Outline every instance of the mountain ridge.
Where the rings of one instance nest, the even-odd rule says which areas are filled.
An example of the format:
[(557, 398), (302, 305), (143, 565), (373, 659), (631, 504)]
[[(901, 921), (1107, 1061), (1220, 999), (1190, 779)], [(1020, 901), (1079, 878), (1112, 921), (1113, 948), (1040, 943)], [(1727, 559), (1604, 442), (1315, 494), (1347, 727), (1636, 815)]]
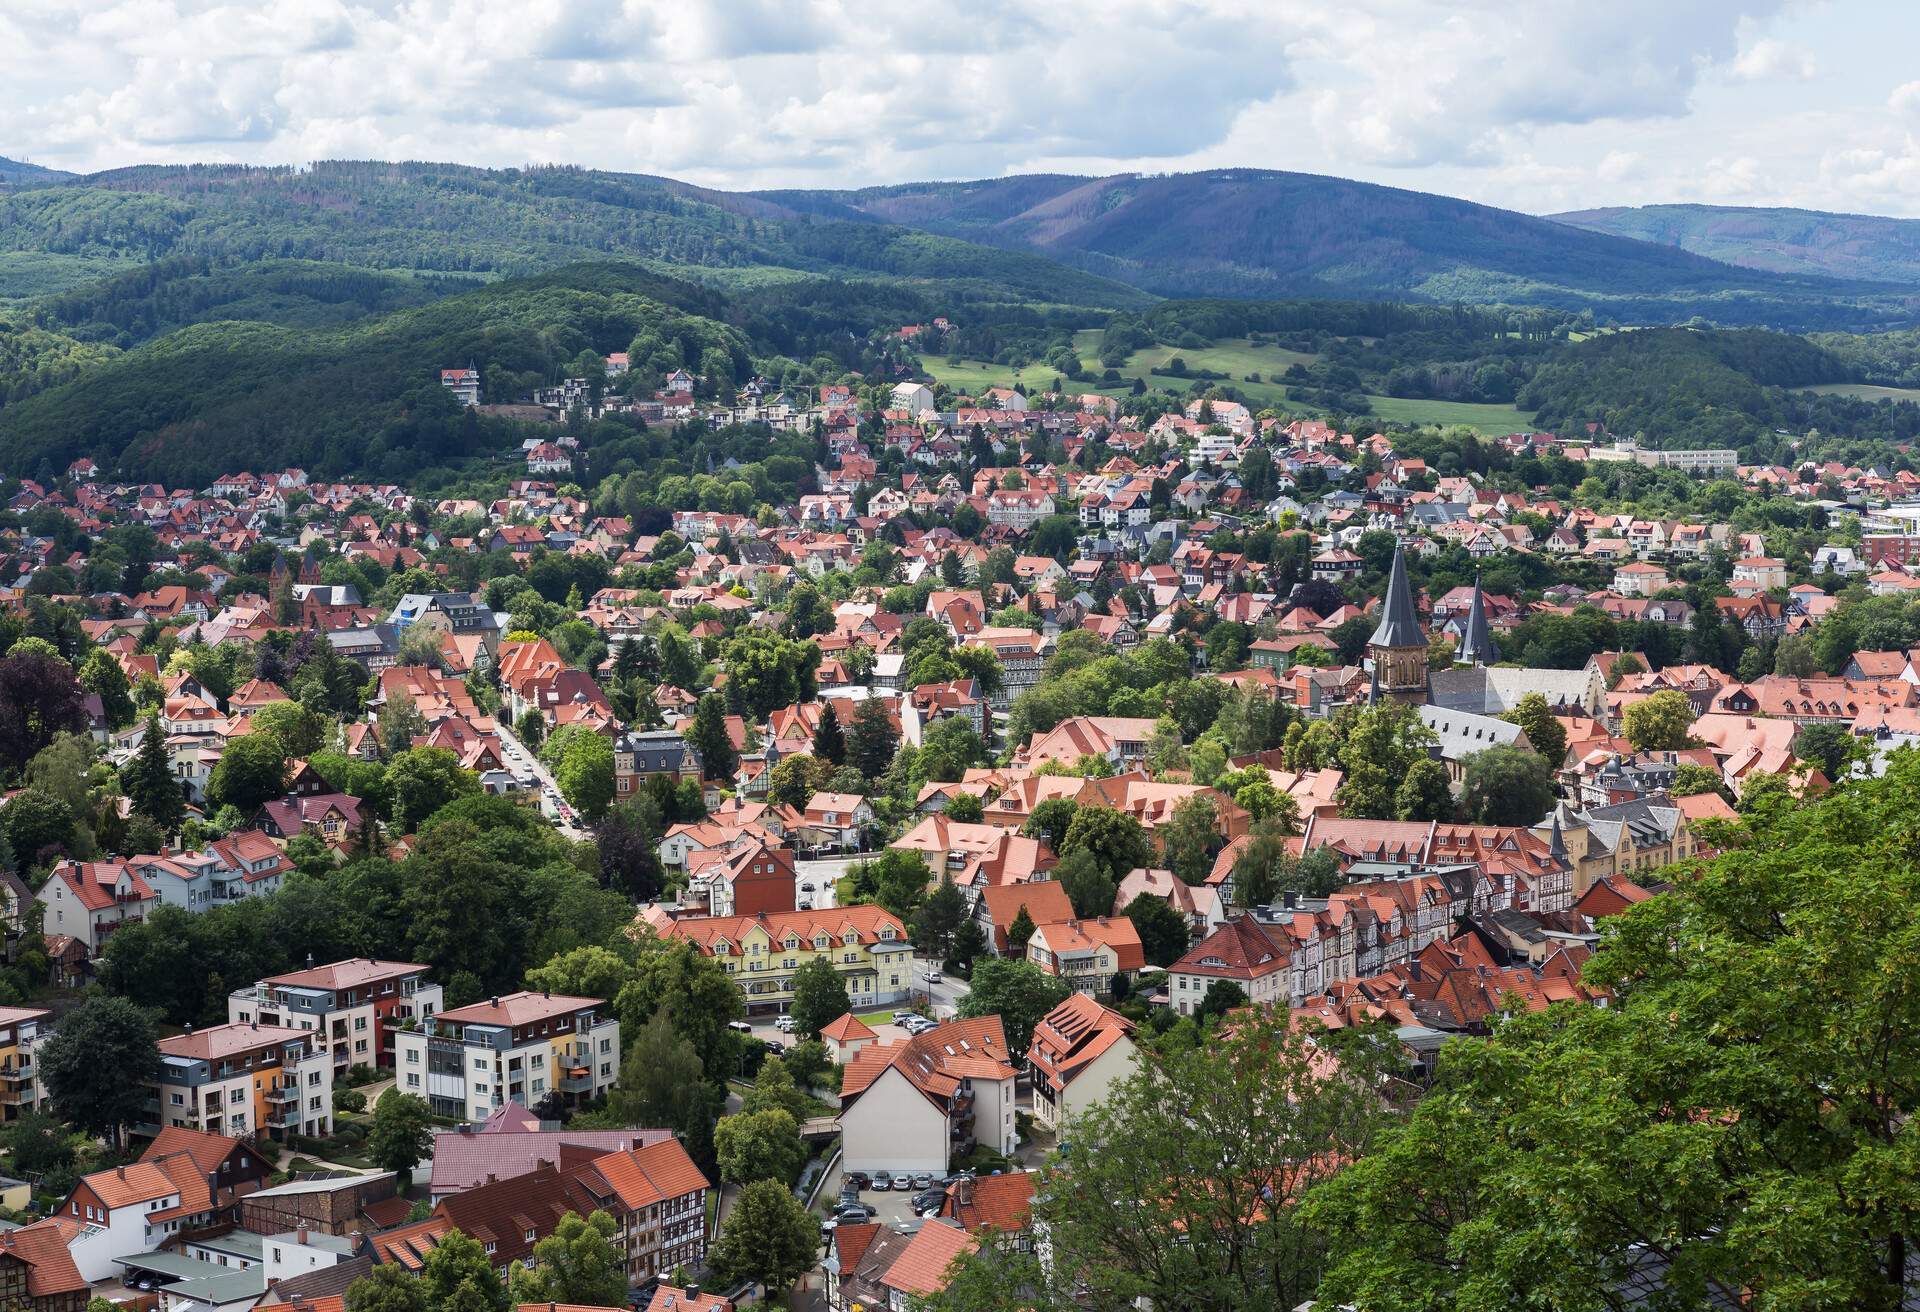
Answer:
[(175, 254), (333, 261), (359, 266), (516, 277), (586, 259), (635, 259), (721, 287), (817, 275), (899, 281), (965, 299), (1126, 308), (1163, 296), (1460, 302), (1591, 310), (1602, 322), (1653, 323), (1691, 319), (1802, 330), (1881, 328), (1912, 323), (1915, 280), (1893, 283), (1740, 267), (1661, 242), (1622, 236), (1457, 199), (1319, 175), (1255, 169), (1095, 177), (1055, 174), (845, 190), (723, 191), (656, 175), (549, 166), (521, 170), (420, 162), (326, 161), (307, 166), (143, 165), (0, 192), (0, 258), (74, 261), (74, 278), (45, 290), (67, 290), (105, 258), (151, 260)]
[(1788, 207), (1746, 207), (1672, 203), (1629, 207), (1601, 207), (1543, 216), (1552, 221), (1588, 231), (1670, 246), (1736, 266), (1774, 272), (1889, 281), (1920, 287), (1920, 220)]

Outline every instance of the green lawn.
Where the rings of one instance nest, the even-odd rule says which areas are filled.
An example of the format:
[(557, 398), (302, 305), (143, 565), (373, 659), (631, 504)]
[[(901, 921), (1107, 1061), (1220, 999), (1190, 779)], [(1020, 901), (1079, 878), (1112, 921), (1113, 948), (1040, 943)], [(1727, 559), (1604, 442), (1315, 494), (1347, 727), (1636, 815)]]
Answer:
[(1375, 414), (1381, 419), (1405, 423), (1429, 423), (1439, 425), (1464, 425), (1492, 435), (1531, 431), (1531, 415), (1511, 405), (1485, 404), (1399, 398), (1373, 395), (1368, 398)]
[[(1317, 356), (1270, 346), (1251, 346), (1246, 338), (1225, 339), (1202, 348), (1188, 349), (1155, 345), (1136, 351), (1118, 371), (1128, 382), (1113, 386), (1099, 384), (1098, 377), (1104, 371), (1098, 360), (1103, 330), (1093, 329), (1076, 332), (1073, 343), (1090, 378), (1065, 381), (1065, 390), (1072, 395), (1091, 392), (1123, 396), (1137, 375), (1150, 385), (1185, 390), (1189, 381), (1152, 374), (1177, 357), (1191, 370), (1227, 373), (1231, 384), (1260, 404), (1285, 404), (1285, 387), (1268, 381), (1295, 363), (1311, 364)], [(1002, 386), (1044, 390), (1050, 388), (1056, 372), (1039, 362), (1020, 370), (990, 362), (965, 360), (954, 365), (944, 357), (926, 356), (922, 362), (928, 373), (948, 386), (975, 394), (989, 387)], [(1251, 373), (1260, 373), (1263, 382), (1250, 384), (1244, 380)]]
[(1920, 401), (1920, 389), (1900, 388), (1869, 384), (1841, 383), (1814, 386), (1803, 390), (1819, 394), (1836, 395), (1872, 401), (1885, 399), (1896, 401)]
[[(1128, 382), (1114, 387), (1098, 384), (1101, 329), (1076, 332), (1074, 344), (1092, 378), (1065, 382), (1065, 391), (1075, 395), (1090, 392), (1124, 396), (1133, 377), (1145, 378), (1149, 386), (1185, 391), (1192, 381), (1153, 373), (1178, 357), (1191, 370), (1227, 373), (1226, 381), (1258, 406), (1271, 406), (1297, 413), (1320, 413), (1315, 407), (1288, 399), (1286, 384), (1275, 381), (1292, 364), (1312, 365), (1317, 356), (1272, 346), (1254, 346), (1246, 338), (1224, 339), (1194, 350), (1158, 345), (1136, 351), (1119, 371)], [(1395, 398), (1375, 395), (1369, 397), (1375, 414), (1385, 421), (1467, 426), (1494, 436), (1530, 429), (1531, 416), (1513, 406)], [(950, 364), (946, 358), (923, 357), (924, 368), (940, 382), (976, 394), (995, 385), (1043, 390), (1050, 387), (1056, 373), (1040, 363), (1020, 370), (979, 360)], [(1259, 384), (1245, 381), (1254, 372), (1261, 376)], [(1901, 396), (1895, 389), (1870, 389)]]

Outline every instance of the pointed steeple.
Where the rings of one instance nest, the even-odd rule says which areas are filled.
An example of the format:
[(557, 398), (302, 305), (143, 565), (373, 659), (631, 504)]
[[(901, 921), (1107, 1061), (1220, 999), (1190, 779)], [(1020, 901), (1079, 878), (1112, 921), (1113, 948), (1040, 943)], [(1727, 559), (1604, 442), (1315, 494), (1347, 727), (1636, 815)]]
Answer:
[(1567, 850), (1564, 841), (1560, 815), (1560, 807), (1555, 805), (1552, 816), (1553, 820), (1550, 841), (1550, 857), (1557, 863), (1563, 865), (1570, 864)]
[(1458, 660), (1477, 666), (1493, 664), (1497, 655), (1493, 647), (1486, 615), (1484, 594), (1477, 571), (1470, 608), (1459, 646)]
[(1397, 540), (1382, 608), (1382, 618), (1368, 642), (1374, 648), (1402, 648), (1425, 647), (1427, 641), (1419, 626), (1404, 558), (1404, 545)]

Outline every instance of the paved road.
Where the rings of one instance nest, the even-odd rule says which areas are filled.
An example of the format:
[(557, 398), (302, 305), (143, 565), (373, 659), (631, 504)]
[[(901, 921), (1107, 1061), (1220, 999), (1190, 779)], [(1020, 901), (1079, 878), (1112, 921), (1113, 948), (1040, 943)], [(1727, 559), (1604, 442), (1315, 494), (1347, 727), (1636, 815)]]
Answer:
[(547, 815), (567, 838), (574, 841), (583, 841), (591, 838), (591, 834), (576, 824), (561, 817), (557, 809), (562, 799), (557, 783), (547, 768), (534, 753), (514, 735), (502, 716), (496, 723), (509, 771), (517, 775), (524, 772), (532, 773), (540, 793), (540, 803), (543, 814)]
[[(795, 861), (796, 881), (796, 906), (809, 902), (815, 910), (836, 906), (836, 884), (851, 863), (859, 858), (835, 858), (831, 859), (803, 859)], [(813, 887), (811, 892), (806, 889), (810, 883)]]
[(948, 972), (940, 983), (928, 983), (928, 974), (939, 969), (939, 963), (916, 959), (914, 979), (916, 990), (928, 994), (932, 1014), (937, 1019), (950, 1019), (956, 1014), (959, 1003), (969, 992), (968, 983)]

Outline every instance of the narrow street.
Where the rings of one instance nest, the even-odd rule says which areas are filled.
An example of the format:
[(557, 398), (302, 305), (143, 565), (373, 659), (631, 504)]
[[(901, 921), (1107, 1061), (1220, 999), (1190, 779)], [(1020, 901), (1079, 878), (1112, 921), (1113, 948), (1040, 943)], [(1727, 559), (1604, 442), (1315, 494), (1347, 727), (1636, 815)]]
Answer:
[(564, 836), (574, 841), (586, 841), (592, 837), (588, 831), (561, 815), (558, 808), (563, 802), (557, 783), (545, 765), (512, 731), (502, 716), (497, 722), (497, 729), (509, 771), (517, 776), (523, 772), (531, 773), (539, 790), (539, 799), (542, 812), (555, 823)]

